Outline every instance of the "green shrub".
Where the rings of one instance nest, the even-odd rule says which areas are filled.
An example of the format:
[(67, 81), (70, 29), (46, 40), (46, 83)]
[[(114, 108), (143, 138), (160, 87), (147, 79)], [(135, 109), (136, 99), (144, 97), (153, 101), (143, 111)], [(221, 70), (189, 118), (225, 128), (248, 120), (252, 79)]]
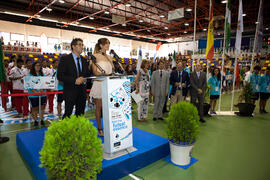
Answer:
[(210, 84), (207, 83), (206, 86), (204, 93), (204, 101), (205, 103), (209, 103), (210, 101), (210, 91), (211, 87)]
[(45, 134), (45, 138), (43, 146), (40, 152), (41, 167), (45, 167), (47, 171), (48, 176), (54, 179), (64, 180), (66, 179), (70, 180), (85, 179), (96, 179), (96, 175), (101, 171), (103, 155), (101, 141), (97, 136), (97, 131), (91, 122), (84, 117), (71, 116), (71, 117), (58, 122), (53, 122), (50, 126)]
[(245, 102), (246, 103), (250, 103), (252, 102), (252, 98), (254, 95), (253, 89), (251, 84), (250, 82), (246, 82), (245, 86), (243, 87), (242, 94), (243, 98)]
[(197, 136), (199, 132), (199, 117), (197, 109), (195, 106), (188, 102), (183, 101), (176, 104), (172, 105), (168, 118), (166, 118), (166, 123), (167, 127), (166, 130), (168, 137), (168, 139), (173, 141), (175, 143), (179, 143), (190, 144), (194, 142), (192, 141), (195, 141)]

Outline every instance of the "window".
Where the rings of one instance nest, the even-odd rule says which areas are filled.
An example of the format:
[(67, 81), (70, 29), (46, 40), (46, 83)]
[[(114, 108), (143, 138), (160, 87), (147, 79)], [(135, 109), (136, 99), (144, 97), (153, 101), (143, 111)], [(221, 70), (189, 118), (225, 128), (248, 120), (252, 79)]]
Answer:
[(130, 58), (131, 57), (130, 54), (131, 48), (128, 46), (120, 46), (119, 55), (121, 57), (126, 58)]
[(1, 36), (3, 37), (4, 44), (7, 45), (10, 41), (10, 33), (5, 32), (1, 32), (0, 35)]
[(24, 35), (22, 34), (15, 34), (11, 33), (11, 42), (10, 40), (11, 44), (12, 45), (13, 45), (17, 42), (25, 44), (24, 43)]
[(51, 53), (58, 51), (59, 41), (59, 39), (55, 38), (48, 38), (48, 47), (47, 48), (48, 52), (52, 52)]
[(32, 35), (28, 36), (29, 47), (30, 46), (34, 46), (31, 44), (36, 43), (37, 43), (38, 47), (40, 47), (40, 43), (41, 39), (39, 36), (30, 36)]

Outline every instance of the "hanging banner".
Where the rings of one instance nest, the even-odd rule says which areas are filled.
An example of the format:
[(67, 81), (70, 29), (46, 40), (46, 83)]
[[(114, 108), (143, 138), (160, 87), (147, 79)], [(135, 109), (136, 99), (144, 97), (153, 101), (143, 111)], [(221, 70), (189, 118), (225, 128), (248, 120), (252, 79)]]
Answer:
[(24, 88), (27, 89), (56, 89), (56, 77), (49, 77), (33, 76), (25, 76), (24, 79)]

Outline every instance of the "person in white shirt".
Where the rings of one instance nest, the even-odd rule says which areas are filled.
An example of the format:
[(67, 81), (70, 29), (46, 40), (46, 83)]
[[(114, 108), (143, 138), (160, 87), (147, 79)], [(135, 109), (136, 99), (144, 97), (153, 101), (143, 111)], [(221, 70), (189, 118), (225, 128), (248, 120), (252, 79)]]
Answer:
[[(9, 77), (10, 81), (11, 79), (13, 83), (13, 93), (15, 94), (24, 93), (24, 88), (23, 79), (25, 75), (25, 74), (23, 67), (22, 69), (23, 61), (22, 59), (18, 59), (17, 62), (17, 66), (11, 69)], [(18, 96), (14, 98), (15, 103), (15, 107), (17, 111), (20, 114), (16, 117), (20, 117), (23, 116), (23, 119), (27, 119), (29, 111), (29, 104), (28, 100), (26, 96)]]
[[(48, 68), (47, 68), (46, 72), (47, 70), (47, 76), (52, 77), (56, 77), (56, 72), (58, 64), (59, 63), (55, 60), (54, 60), (52, 65), (53, 67), (52, 69)], [(53, 109), (54, 105), (53, 103), (55, 95), (53, 94), (46, 96), (48, 97), (47, 99), (49, 107), (49, 113), (53, 114), (51, 113), (53, 113)], [(49, 92), (54, 90), (47, 90)]]
[(51, 72), (51, 70), (47, 65), (47, 61), (46, 60), (42, 60), (41, 65), (42, 63), (42, 71), (45, 76), (49, 76)]
[(245, 86), (246, 82), (250, 82), (250, 78), (252, 74), (250, 71), (250, 67), (248, 66), (244, 67), (245, 74), (244, 77), (244, 82), (243, 82)]

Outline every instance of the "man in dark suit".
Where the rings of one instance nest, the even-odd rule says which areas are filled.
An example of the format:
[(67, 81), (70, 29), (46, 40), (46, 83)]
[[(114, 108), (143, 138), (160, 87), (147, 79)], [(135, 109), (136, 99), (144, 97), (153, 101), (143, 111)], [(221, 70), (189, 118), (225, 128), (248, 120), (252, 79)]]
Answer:
[(62, 56), (59, 63), (57, 71), (57, 79), (63, 82), (63, 97), (65, 101), (65, 112), (62, 118), (69, 117), (72, 113), (74, 105), (76, 109), (75, 114), (76, 116), (83, 115), (85, 110), (86, 100), (86, 85), (84, 77), (89, 77), (90, 73), (87, 60), (80, 55), (83, 50), (83, 40), (79, 38), (74, 38), (71, 43), (71, 47), (72, 53), (66, 56)]
[(187, 90), (188, 85), (189, 87), (190, 79), (188, 73), (189, 72), (184, 71), (183, 68), (182, 62), (179, 62), (177, 65), (177, 70), (172, 71), (170, 77), (170, 84), (172, 85), (171, 94), (171, 104), (175, 104), (180, 101), (183, 101), (184, 99), (185, 93)]
[(196, 101), (198, 98), (198, 109), (200, 117), (200, 122), (204, 123), (205, 121), (203, 118), (203, 109), (204, 97), (204, 93), (206, 86), (206, 73), (201, 71), (202, 68), (200, 64), (199, 64), (195, 66), (195, 71), (191, 73), (190, 78), (190, 82), (191, 86), (190, 87), (191, 103), (195, 105), (196, 107)]

